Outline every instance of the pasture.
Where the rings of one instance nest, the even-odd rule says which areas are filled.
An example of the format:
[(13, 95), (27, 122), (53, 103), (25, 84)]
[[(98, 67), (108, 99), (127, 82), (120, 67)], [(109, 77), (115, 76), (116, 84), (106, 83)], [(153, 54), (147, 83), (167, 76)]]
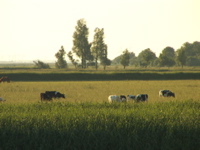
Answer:
[[(200, 100), (200, 95), (199, 91), (200, 87), (200, 80), (174, 80), (170, 81), (166, 80), (152, 81), (144, 81), (138, 80), (136, 81), (74, 81), (52, 82), (18, 82), (4, 83), (0, 84), (0, 96), (7, 100), (6, 103), (32, 103), (40, 101), (40, 93), (47, 91), (58, 91), (66, 95), (66, 99), (55, 100), (55, 101), (68, 102), (107, 102), (108, 96), (114, 94), (119, 95), (123, 94), (124, 95), (132, 94), (130, 95), (143, 94), (149, 94), (149, 103), (154, 102), (163, 102), (172, 100), (175, 101), (181, 101), (191, 99), (198, 101)], [(159, 90), (163, 90), (164, 89), (168, 89), (176, 93), (176, 98), (159, 98), (158, 95)]]
[[(145, 80), (137, 80), (131, 81), (126, 80), (122, 81), (87, 81), (31, 82), (18, 82), (4, 83), (0, 84), (0, 97), (6, 98), (6, 102), (0, 103), (0, 149), (10, 150), (31, 149), (55, 150), (56, 149), (63, 150), (67, 149), (72, 150), (77, 149), (90, 150), (117, 149), (129, 150), (127, 149), (148, 150), (162, 149), (163, 150), (176, 149), (189, 150), (187, 149), (199, 150), (200, 144), (200, 95), (199, 91), (200, 87), (200, 80)], [(108, 96), (114, 94), (118, 95), (122, 94), (126, 95), (131, 94), (133, 95), (145, 93), (149, 95), (149, 103), (118, 103), (108, 104)], [(51, 91), (56, 90), (66, 95), (66, 99), (53, 100), (52, 102), (40, 102), (40, 92)], [(168, 89), (176, 93), (176, 98), (158, 98), (158, 92), (162, 89)]]

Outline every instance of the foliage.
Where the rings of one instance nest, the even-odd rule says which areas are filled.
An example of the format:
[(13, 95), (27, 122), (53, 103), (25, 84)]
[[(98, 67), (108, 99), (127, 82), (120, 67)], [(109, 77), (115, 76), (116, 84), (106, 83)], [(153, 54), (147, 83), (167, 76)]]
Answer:
[(199, 57), (193, 56), (189, 56), (188, 58), (187, 56), (186, 66), (200, 66), (200, 55)]
[(55, 64), (56, 68), (60, 68), (58, 69), (63, 68), (67, 68), (67, 63), (64, 56), (65, 56), (66, 53), (63, 46), (61, 46), (61, 48), (55, 55), (56, 59), (57, 57), (57, 62)]
[(177, 52), (177, 61), (182, 67), (182, 69), (185, 64), (186, 66), (186, 62), (187, 58), (185, 50), (181, 48), (182, 49), (178, 49)]
[(95, 62), (96, 66), (95, 64), (96, 70), (98, 67), (98, 60), (100, 60), (104, 57), (102, 56), (105, 55), (107, 56), (107, 46), (104, 42), (104, 29), (101, 29), (97, 28), (93, 31), (95, 32), (94, 37), (92, 44), (91, 50), (93, 57), (94, 55)]
[(181, 48), (177, 50), (177, 59), (181, 66), (183, 67), (184, 65), (191, 66), (199, 66), (200, 64), (200, 42), (196, 42), (198, 41), (191, 43), (189, 43), (187, 42), (183, 44)]
[(107, 58), (107, 56), (103, 57), (101, 59), (101, 64), (103, 67), (105, 71), (106, 67), (106, 66), (110, 66), (111, 64), (111, 60)]
[(175, 65), (176, 64), (175, 59), (176, 55), (175, 54), (175, 50), (171, 47), (167, 47), (164, 49), (163, 50), (159, 57), (159, 66), (165, 66), (170, 67)]
[(137, 63), (137, 57), (136, 57), (134, 52), (130, 52), (130, 56), (129, 54), (130, 58), (129, 63), (131, 65), (136, 65)]
[(121, 64), (124, 68), (125, 70), (125, 67), (129, 65), (130, 59), (130, 53), (127, 48), (126, 50), (124, 50), (122, 55), (121, 56), (120, 62)]
[(43, 69), (50, 69), (50, 66), (47, 64), (39, 60), (37, 61), (33, 61), (35, 65), (36, 68)]
[(92, 58), (92, 56), (90, 50), (91, 44), (89, 44), (88, 39), (88, 33), (89, 35), (88, 26), (87, 28), (86, 23), (84, 19), (81, 19), (77, 21), (77, 26), (75, 27), (75, 31), (73, 35), (73, 47), (72, 49), (75, 54), (80, 58), (81, 58), (81, 60), (82, 68), (86, 68), (86, 60), (91, 60)]
[(157, 149), (190, 149), (197, 150), (200, 146), (199, 140), (200, 128), (200, 119), (198, 119), (200, 115), (200, 103), (193, 101), (187, 101), (183, 102), (154, 103), (150, 104), (133, 104), (135, 103), (123, 104), (93, 103), (83, 102), (85, 103), (61, 103), (63, 102), (47, 103), (21, 104), (16, 105), (12, 104), (0, 104), (0, 133), (1, 142), (0, 149), (49, 149), (47, 150), (56, 149), (98, 149), (148, 149), (152, 150)]
[(69, 51), (67, 55), (69, 59), (71, 62), (75, 67), (76, 68), (78, 64), (78, 60), (75, 60), (73, 57), (73, 55), (71, 51)]
[(156, 59), (156, 56), (154, 52), (152, 52), (149, 48), (147, 49), (146, 49), (139, 53), (141, 54), (138, 55), (138, 59), (140, 66), (142, 66), (146, 67)]

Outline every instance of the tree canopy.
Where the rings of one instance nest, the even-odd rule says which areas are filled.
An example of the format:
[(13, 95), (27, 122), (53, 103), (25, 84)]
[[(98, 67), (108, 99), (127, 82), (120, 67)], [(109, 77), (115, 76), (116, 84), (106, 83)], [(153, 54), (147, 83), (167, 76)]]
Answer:
[(126, 50), (124, 50), (122, 55), (121, 56), (120, 62), (124, 68), (125, 70), (125, 67), (129, 65), (130, 59), (130, 53), (127, 48)]
[(91, 55), (90, 49), (91, 45), (90, 43), (89, 45), (88, 39), (88, 35), (89, 33), (88, 28), (86, 24), (86, 21), (83, 19), (81, 19), (77, 21), (77, 26), (75, 27), (75, 31), (73, 35), (73, 47), (72, 49), (75, 54), (80, 58), (81, 58), (81, 60), (82, 68), (86, 68), (86, 60), (89, 60)]
[(140, 66), (148, 67), (146, 66), (150, 65), (151, 62), (154, 62), (152, 61), (156, 59), (156, 56), (154, 52), (152, 52), (149, 48), (144, 50), (138, 55), (138, 58)]

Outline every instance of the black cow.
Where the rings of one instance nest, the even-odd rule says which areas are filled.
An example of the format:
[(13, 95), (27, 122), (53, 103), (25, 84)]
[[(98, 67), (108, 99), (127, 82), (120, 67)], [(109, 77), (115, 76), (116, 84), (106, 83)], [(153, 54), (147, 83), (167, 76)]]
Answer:
[(174, 93), (169, 90), (160, 90), (159, 93), (159, 97), (175, 97), (175, 93)]
[(136, 102), (141, 102), (148, 101), (148, 94), (138, 94), (136, 97)]
[(170, 91), (169, 93), (168, 91), (167, 95), (166, 93), (167, 97), (174, 97), (175, 99), (175, 93), (174, 93)]
[(51, 97), (45, 93), (40, 93), (40, 95), (41, 101), (46, 100), (51, 101), (52, 99), (52, 97)]
[(124, 95), (120, 95), (120, 99), (122, 102), (126, 102), (126, 96)]
[(65, 95), (60, 93), (61, 92), (53, 91), (46, 91), (45, 94), (47, 94), (49, 97), (54, 98), (65, 98)]

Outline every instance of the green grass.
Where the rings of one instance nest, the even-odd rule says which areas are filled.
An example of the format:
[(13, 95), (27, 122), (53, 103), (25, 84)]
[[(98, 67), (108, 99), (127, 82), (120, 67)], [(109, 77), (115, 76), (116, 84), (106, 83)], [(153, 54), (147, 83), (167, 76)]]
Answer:
[[(0, 97), (6, 98), (6, 102), (0, 104), (0, 150), (42, 149), (43, 150), (87, 149), (101, 149), (120, 149), (124, 150), (128, 149), (145, 150), (168, 150), (177, 149), (186, 150), (190, 149), (195, 150), (199, 150), (200, 144), (200, 93), (199, 95), (200, 80), (131, 80), (125, 80), (121, 81), (76, 81), (44, 82), (19, 82), (13, 81), (10, 83), (4, 83), (0, 84)], [(127, 103), (121, 103), (109, 104), (107, 99), (109, 95), (114, 94), (118, 95), (122, 94), (126, 95), (131, 94), (135, 94), (147, 93), (149, 96), (149, 102), (136, 104), (131, 102)], [(54, 100), (51, 102), (40, 102), (40, 93), (47, 90), (55, 90), (65, 94), (67, 99)], [(176, 93), (176, 98), (159, 98), (157, 92), (162, 89), (168, 89)]]
[(151, 150), (160, 149), (164, 150), (173, 149), (189, 150), (188, 149), (198, 150), (200, 146), (199, 140), (200, 130), (200, 102), (189, 100), (191, 101), (177, 102), (155, 103), (126, 104), (122, 103), (117, 104), (99, 103), (87, 103), (89, 102), (77, 103), (60, 102), (48, 103), (20, 104), (0, 104), (0, 140), (1, 142), (0, 149), (54, 149), (101, 149), (147, 149)]

